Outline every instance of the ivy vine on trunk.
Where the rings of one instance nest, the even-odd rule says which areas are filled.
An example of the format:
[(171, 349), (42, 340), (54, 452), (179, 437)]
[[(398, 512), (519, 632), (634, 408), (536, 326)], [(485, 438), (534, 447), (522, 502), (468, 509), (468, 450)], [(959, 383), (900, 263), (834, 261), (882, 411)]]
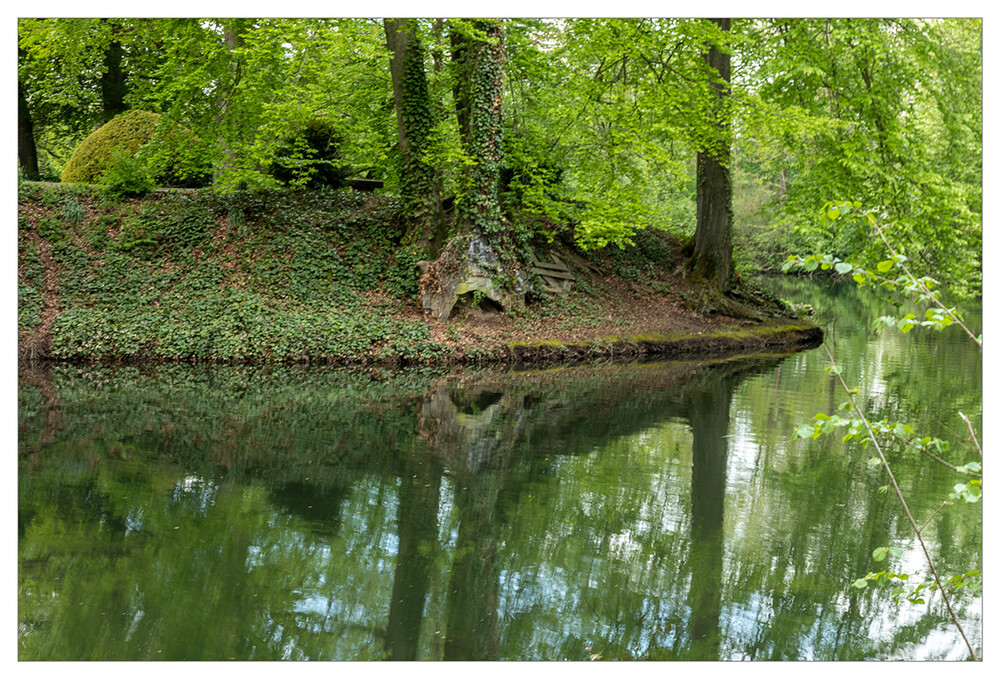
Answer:
[(434, 121), (433, 110), (425, 68), (425, 53), (418, 31), (416, 19), (384, 19), (387, 45), (391, 53), (390, 64), (398, 131), (400, 196), (403, 208), (403, 217), (407, 224), (407, 241), (423, 249), (433, 257), (441, 251), (446, 234), (446, 225), (441, 203), (437, 170), (426, 158)]

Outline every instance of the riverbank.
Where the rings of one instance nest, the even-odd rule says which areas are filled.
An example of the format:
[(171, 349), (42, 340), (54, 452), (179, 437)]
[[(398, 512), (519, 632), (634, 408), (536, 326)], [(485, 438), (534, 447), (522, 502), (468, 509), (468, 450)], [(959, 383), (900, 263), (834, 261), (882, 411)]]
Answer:
[(566, 239), (539, 239), (534, 253), (542, 259), (559, 256), (574, 282), (570, 292), (532, 295), (526, 307), (499, 312), (472, 294), (464, 297), (447, 323), (435, 322), (423, 309), (417, 295), (417, 252), (403, 247), (393, 198), (351, 191), (279, 192), (222, 197), (207, 192), (173, 191), (127, 201), (109, 201), (89, 187), (23, 183), (19, 188), (18, 237), (18, 349), (20, 358), (65, 361), (175, 361), (237, 363), (299, 362), (380, 365), (520, 363), (546, 360), (743, 353), (814, 345), (823, 335), (816, 325), (790, 316), (780, 301), (745, 284), (725, 298), (694, 286), (681, 275), (681, 243), (653, 229), (638, 233), (635, 247), (582, 254)]

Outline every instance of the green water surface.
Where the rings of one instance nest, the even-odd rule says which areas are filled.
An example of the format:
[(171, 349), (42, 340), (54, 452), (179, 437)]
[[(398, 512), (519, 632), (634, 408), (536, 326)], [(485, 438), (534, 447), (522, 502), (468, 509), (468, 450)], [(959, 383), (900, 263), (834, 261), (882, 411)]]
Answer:
[[(577, 366), (525, 371), (400, 371), (295, 367), (115, 366), (40, 366), (20, 369), (18, 462), (19, 658), (23, 660), (274, 660), (278, 659), (765, 660), (962, 659), (968, 655), (937, 594), (923, 604), (895, 603), (886, 588), (851, 589), (853, 580), (886, 567), (927, 578), (921, 551), (880, 468), (868, 464), (873, 452), (835, 436), (812, 440), (791, 439), (793, 430), (818, 412), (833, 413), (846, 398), (826, 370), (822, 348), (787, 356)], [(917, 432), (950, 440), (946, 459), (956, 465), (981, 458), (962, 443), (967, 433), (959, 410), (981, 427), (982, 352), (956, 330), (873, 333), (870, 321), (892, 309), (852, 287), (783, 279), (774, 284), (781, 297), (814, 305), (847, 380), (872, 418), (907, 421)], [(945, 576), (982, 567), (982, 505), (959, 503), (940, 509), (923, 533)], [(890, 444), (886, 452), (918, 523), (930, 519), (954, 484), (967, 479), (909, 448)], [(955, 610), (981, 658), (981, 598), (965, 589), (955, 596)], [(878, 564), (870, 558), (874, 548), (899, 546), (903, 556)]]

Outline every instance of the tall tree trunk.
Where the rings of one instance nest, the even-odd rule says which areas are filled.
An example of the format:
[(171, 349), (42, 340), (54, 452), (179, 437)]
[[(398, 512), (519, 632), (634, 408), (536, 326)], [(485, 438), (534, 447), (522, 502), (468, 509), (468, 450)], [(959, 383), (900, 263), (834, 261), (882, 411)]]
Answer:
[(453, 26), (449, 29), (449, 39), (451, 47), (451, 59), (454, 72), (453, 89), (453, 96), (458, 127), (458, 133), (464, 148), (469, 152), (469, 115), (470, 107), (468, 85), (470, 79), (469, 38)]
[(504, 160), (503, 125), (503, 84), (505, 53), (502, 24), (495, 20), (476, 20), (470, 23), (475, 30), (471, 35), (461, 34), (460, 25), (452, 24), (451, 38), (456, 79), (454, 94), (460, 134), (469, 163), (463, 179), (464, 186), (457, 207), (460, 235), (470, 236), (469, 241), (453, 239), (421, 278), (420, 286), (424, 308), (437, 320), (446, 321), (459, 295), (478, 290), (502, 310), (523, 307), (526, 277), (519, 266), (514, 230), (501, 213), (499, 198), (500, 178)]
[(114, 36), (114, 30), (112, 26), (112, 35), (105, 51), (103, 60), (104, 68), (100, 81), (102, 100), (102, 115), (104, 124), (116, 116), (126, 111), (125, 96), (127, 92), (125, 74), (122, 68), (123, 46)]
[[(726, 292), (731, 285), (732, 262), (732, 186), (729, 166), (730, 148), (728, 124), (725, 108), (730, 78), (730, 57), (713, 43), (705, 55), (707, 64), (718, 73), (722, 82), (712, 82), (716, 102), (712, 114), (718, 122), (716, 142), (707, 145), (697, 153), (697, 223), (690, 269), (693, 277), (707, 282), (721, 291)], [(729, 31), (730, 19), (711, 19), (722, 31)]]
[[(467, 225), (484, 235), (493, 246), (502, 250), (509, 246), (499, 203), (500, 174), (504, 160), (503, 129), (503, 86), (505, 52), (501, 23), (497, 21), (476, 21), (474, 25), (487, 36), (488, 41), (479, 40), (467, 41), (462, 50), (465, 54), (465, 68), (460, 70), (459, 86), (461, 91), (456, 99), (456, 106), (468, 153), (473, 161), (467, 177), (468, 187), (460, 207), (462, 216)], [(463, 108), (466, 116), (463, 122)]]
[(219, 142), (221, 146), (221, 158), (217, 161), (213, 171), (213, 183), (227, 190), (237, 189), (237, 184), (231, 175), (237, 164), (234, 142), (239, 135), (239, 123), (233, 120), (232, 105), (234, 96), (242, 76), (242, 59), (234, 54), (243, 42), (241, 34), (245, 27), (246, 20), (236, 19), (223, 20), (223, 43), (228, 54), (227, 75), (220, 84), (220, 97), (217, 103), (219, 112), (216, 118)]
[(415, 19), (384, 19), (387, 45), (391, 53), (390, 64), (398, 131), (400, 191), (405, 218), (408, 222), (407, 240), (426, 249), (431, 257), (435, 257), (442, 247), (446, 232), (436, 170), (425, 158), (433, 125), (433, 108), (424, 65), (424, 50), (419, 38), (417, 23)]
[(24, 90), (23, 84), (19, 78), (18, 85), (18, 161), (25, 179), (36, 180), (40, 179), (33, 123)]

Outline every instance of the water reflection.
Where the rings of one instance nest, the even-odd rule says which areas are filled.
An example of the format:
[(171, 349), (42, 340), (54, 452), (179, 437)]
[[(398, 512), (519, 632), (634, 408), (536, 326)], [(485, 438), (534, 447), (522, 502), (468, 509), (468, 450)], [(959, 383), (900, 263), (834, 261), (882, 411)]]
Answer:
[[(792, 444), (787, 432), (828, 404), (829, 393), (815, 390), (817, 363), (807, 354), (721, 361), (595, 366), (522, 373), (445, 374), (250, 368), (49, 368), (21, 373), (19, 400), (19, 652), (21, 659), (681, 659), (849, 659), (935, 656), (923, 640), (949, 633), (938, 607), (898, 612), (879, 591), (850, 591), (845, 585), (871, 568), (870, 551), (892, 539), (908, 548), (896, 507), (875, 489), (884, 481), (858, 457), (833, 444)], [(957, 507), (929, 534), (947, 566), (975, 563), (980, 551), (973, 509)], [(904, 457), (899, 462), (924, 517), (934, 510), (953, 477)], [(975, 622), (979, 603), (966, 599), (963, 615)]]

